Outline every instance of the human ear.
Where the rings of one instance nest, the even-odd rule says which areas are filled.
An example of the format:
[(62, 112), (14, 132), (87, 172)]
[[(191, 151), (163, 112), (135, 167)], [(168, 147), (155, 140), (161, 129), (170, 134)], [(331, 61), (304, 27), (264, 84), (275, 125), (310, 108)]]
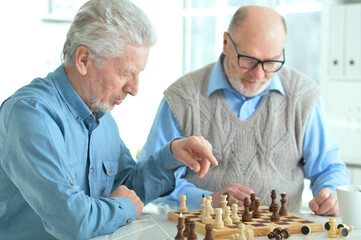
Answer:
[(81, 75), (86, 75), (88, 68), (90, 64), (90, 53), (89, 49), (85, 46), (79, 46), (76, 52), (75, 63), (76, 67), (78, 71)]
[(223, 52), (226, 56), (226, 48), (228, 41), (228, 36), (227, 32), (224, 32), (224, 34), (223, 39), (224, 37), (223, 42)]

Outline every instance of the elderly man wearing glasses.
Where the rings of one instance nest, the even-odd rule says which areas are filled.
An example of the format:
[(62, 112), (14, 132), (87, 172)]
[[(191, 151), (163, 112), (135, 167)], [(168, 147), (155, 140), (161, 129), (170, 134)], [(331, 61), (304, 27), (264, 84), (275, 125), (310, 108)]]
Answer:
[(346, 166), (339, 158), (339, 147), (327, 122), (318, 87), (311, 79), (297, 71), (283, 66), (285, 62), (285, 46), (287, 31), (284, 19), (276, 12), (268, 8), (257, 6), (246, 6), (239, 9), (232, 18), (228, 31), (224, 33), (223, 52), (218, 61), (186, 75), (175, 82), (166, 90), (147, 140), (139, 156), (140, 162), (165, 144), (169, 139), (199, 135), (209, 140), (213, 147), (213, 152), (220, 165), (216, 168), (210, 168), (208, 175), (201, 179), (189, 169), (177, 171), (177, 183), (171, 195), (157, 200), (162, 206), (179, 207), (179, 195), (187, 194), (187, 206), (191, 209), (200, 209), (202, 194), (213, 196), (212, 206), (216, 207), (220, 206), (220, 196), (226, 191), (229, 195), (229, 203), (242, 204), (242, 200), (253, 192), (259, 197), (262, 205), (269, 205), (271, 192), (274, 188), (277, 193), (286, 192), (288, 210), (296, 212), (300, 209), (305, 178), (310, 179), (314, 198), (309, 204), (310, 209), (319, 215), (340, 215), (335, 190), (338, 185), (346, 184), (350, 181)]

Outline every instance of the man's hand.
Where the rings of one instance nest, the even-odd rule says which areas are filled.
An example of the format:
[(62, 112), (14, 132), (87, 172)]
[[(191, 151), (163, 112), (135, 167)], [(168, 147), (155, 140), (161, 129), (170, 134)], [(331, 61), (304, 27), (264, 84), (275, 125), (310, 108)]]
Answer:
[(329, 188), (322, 188), (316, 197), (309, 202), (309, 208), (318, 215), (333, 216), (339, 216), (340, 214), (338, 202), (336, 193), (332, 192)]
[(219, 165), (212, 153), (212, 147), (210, 143), (201, 136), (193, 136), (183, 139), (179, 139), (172, 141), (171, 146), (171, 150), (173, 154), (177, 160), (184, 163), (196, 172), (198, 172), (198, 178), (203, 178), (209, 170), (210, 163), (215, 166)]
[(243, 206), (243, 201), (246, 196), (250, 199), (250, 194), (255, 192), (253, 190), (245, 186), (238, 183), (232, 183), (225, 188), (219, 191), (212, 194), (212, 206), (216, 208), (221, 207), (221, 196), (225, 193), (227, 193), (229, 197), (228, 200), (228, 205), (232, 205), (232, 204), (237, 202), (239, 206)]
[(137, 213), (137, 217), (140, 215), (144, 206), (143, 202), (140, 199), (133, 190), (129, 190), (126, 186), (122, 185), (118, 187), (117, 187), (109, 197), (123, 197), (129, 199), (133, 203), (136, 208)]

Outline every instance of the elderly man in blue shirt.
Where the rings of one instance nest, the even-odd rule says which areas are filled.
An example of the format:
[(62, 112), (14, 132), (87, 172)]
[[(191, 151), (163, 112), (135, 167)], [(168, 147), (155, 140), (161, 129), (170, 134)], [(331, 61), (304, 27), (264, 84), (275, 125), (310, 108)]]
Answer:
[(195, 170), (201, 178), (207, 173), (210, 164), (217, 165), (211, 146), (204, 138), (195, 136), (168, 141), (159, 151), (151, 155), (147, 161), (136, 163), (120, 138), (117, 126), (109, 111), (124, 100), (127, 95), (137, 95), (139, 73), (145, 68), (150, 48), (155, 42), (155, 33), (145, 14), (128, 0), (90, 0), (81, 7), (70, 28), (63, 50), (64, 64), (44, 78), (37, 78), (28, 85), (21, 88), (11, 96), (1, 105), (0, 114), (0, 239), (84, 239), (113, 232), (119, 227), (131, 223), (141, 212), (144, 205), (156, 198), (170, 193), (175, 186), (174, 171), (186, 165)]
[(320, 215), (340, 215), (335, 190), (336, 186), (349, 183), (349, 176), (345, 164), (340, 160), (339, 147), (327, 122), (325, 113), (316, 84), (307, 77), (297, 71), (283, 66), (285, 59), (286, 25), (284, 19), (276, 12), (268, 8), (257, 6), (247, 6), (239, 9), (232, 18), (228, 31), (224, 33), (223, 52), (218, 61), (186, 75), (175, 82), (164, 93), (164, 98), (160, 105), (146, 143), (139, 155), (140, 162), (157, 150), (170, 139), (182, 136), (202, 135), (212, 144), (213, 152), (219, 163), (217, 168), (211, 168), (205, 178), (199, 179), (188, 169), (180, 169), (177, 173), (177, 185), (171, 195), (157, 200), (157, 203), (172, 209), (179, 205), (179, 195), (187, 195), (187, 206), (191, 209), (200, 209), (202, 194), (211, 195), (213, 200), (212, 204), (215, 208), (220, 206), (220, 194), (229, 193), (229, 203), (237, 202), (240, 206), (243, 200), (253, 192), (259, 197), (262, 205), (269, 205), (271, 201), (270, 195), (274, 188), (278, 193), (287, 192), (287, 206), (290, 211), (300, 210), (304, 178), (310, 179), (314, 198), (309, 204), (310, 209)]

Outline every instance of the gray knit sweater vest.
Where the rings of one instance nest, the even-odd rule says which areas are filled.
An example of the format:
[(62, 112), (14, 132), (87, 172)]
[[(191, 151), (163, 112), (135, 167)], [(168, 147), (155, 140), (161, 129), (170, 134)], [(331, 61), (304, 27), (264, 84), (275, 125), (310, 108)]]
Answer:
[(319, 90), (316, 84), (311, 80), (295, 70), (283, 67), (278, 73), (285, 90), (285, 97), (277, 91), (269, 91), (263, 98), (256, 111), (248, 120), (242, 121), (235, 115), (224, 97), (223, 92), (219, 90), (206, 97), (210, 74), (215, 63), (184, 76), (171, 85), (164, 93), (166, 99), (182, 131), (184, 138), (192, 135), (203, 136), (213, 145), (213, 153), (220, 164), (216, 167), (211, 166), (208, 173), (202, 180), (191, 170), (187, 168), (186, 179), (200, 188), (215, 192), (220, 190), (232, 183), (240, 183), (254, 190), (261, 201), (261, 205), (269, 205), (271, 201), (271, 192), (274, 188), (278, 192), (277, 201), (280, 207), (280, 193), (284, 192), (288, 195), (286, 205), (289, 211), (298, 211), (301, 204), (304, 177), (302, 152), (305, 128), (311, 110), (319, 96)]

